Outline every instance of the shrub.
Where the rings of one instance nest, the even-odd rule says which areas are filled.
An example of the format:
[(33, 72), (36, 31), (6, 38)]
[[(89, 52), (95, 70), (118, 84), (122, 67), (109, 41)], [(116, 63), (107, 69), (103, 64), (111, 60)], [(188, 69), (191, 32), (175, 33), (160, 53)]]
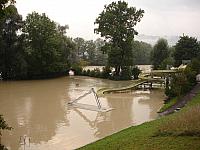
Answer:
[(123, 80), (130, 80), (132, 75), (130, 67), (126, 66), (122, 67), (122, 68), (120, 76), (120, 79)]
[(82, 75), (82, 67), (78, 66), (80, 65), (75, 64), (73, 66), (72, 64), (71, 71), (72, 69), (75, 73), (75, 75)]
[(94, 70), (95, 74), (94, 76), (98, 78), (102, 77), (101, 76), (101, 72), (99, 68), (95, 68)]
[(87, 71), (85, 70), (83, 70), (82, 73), (83, 76), (87, 76)]
[(90, 77), (95, 77), (95, 70), (91, 70), (89, 74)]
[(104, 66), (101, 74), (102, 78), (105, 78), (106, 79), (110, 77), (111, 69), (109, 66), (105, 66), (105, 68)]
[(134, 79), (138, 79), (138, 77), (141, 72), (141, 70), (136, 66), (131, 69), (132, 76), (133, 74)]
[(87, 76), (90, 76), (90, 72), (92, 72), (88, 69), (86, 73)]

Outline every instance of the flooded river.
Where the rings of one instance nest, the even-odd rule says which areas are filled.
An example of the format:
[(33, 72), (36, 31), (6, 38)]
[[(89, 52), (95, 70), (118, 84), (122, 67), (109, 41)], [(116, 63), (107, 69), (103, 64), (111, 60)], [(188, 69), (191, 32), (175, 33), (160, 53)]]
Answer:
[[(80, 77), (76, 76), (74, 77), (64, 77), (55, 79), (28, 81), (0, 81), (0, 114), (3, 114), (8, 124), (14, 128), (12, 131), (3, 131), (2, 143), (12, 150), (61, 150), (74, 149), (95, 141), (130, 126), (136, 125), (157, 118), (157, 111), (162, 105), (164, 97), (164, 94), (162, 90), (156, 90), (148, 91), (138, 90), (128, 93), (108, 94), (100, 98), (103, 106), (114, 108), (114, 110), (104, 113), (74, 108), (68, 106), (67, 103), (90, 90), (93, 86), (96, 90), (103, 87), (118, 87), (128, 85), (129, 81), (124, 82), (116, 81), (111, 81), (102, 79), (98, 79), (86, 77)], [(80, 103), (93, 104), (95, 105), (95, 101), (94, 96), (91, 94), (80, 100)], [(26, 145), (20, 144), (20, 137), (25, 135), (30, 138), (30, 144), (27, 140)]]

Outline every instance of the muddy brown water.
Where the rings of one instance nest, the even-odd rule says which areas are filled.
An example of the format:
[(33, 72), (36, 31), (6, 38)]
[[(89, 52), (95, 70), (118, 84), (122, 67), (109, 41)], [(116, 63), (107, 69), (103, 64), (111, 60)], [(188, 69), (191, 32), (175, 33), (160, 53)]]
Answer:
[[(97, 112), (69, 107), (67, 103), (72, 100), (88, 91), (93, 87), (97, 90), (102, 87), (118, 87), (128, 85), (130, 82), (111, 81), (107, 80), (76, 76), (74, 77), (65, 77), (47, 80), (23, 81), (0, 81), (0, 114), (3, 114), (8, 124), (14, 128), (12, 131), (3, 131), (1, 143), (5, 145), (12, 150), (56, 150), (54, 149), (61, 150), (74, 149), (82, 146), (102, 138), (125, 128), (158, 118), (156, 111), (163, 105), (164, 94), (162, 90), (154, 90), (148, 91), (138, 90), (127, 93), (107, 94), (103, 97), (100, 98), (101, 102), (103, 106), (115, 108), (114, 110), (105, 113)], [(91, 104), (95, 104), (95, 100), (92, 94), (90, 94), (79, 101), (82, 103)], [(20, 137), (25, 135), (30, 138), (30, 143), (26, 140), (26, 145), (22, 145), (23, 142), (20, 143)]]

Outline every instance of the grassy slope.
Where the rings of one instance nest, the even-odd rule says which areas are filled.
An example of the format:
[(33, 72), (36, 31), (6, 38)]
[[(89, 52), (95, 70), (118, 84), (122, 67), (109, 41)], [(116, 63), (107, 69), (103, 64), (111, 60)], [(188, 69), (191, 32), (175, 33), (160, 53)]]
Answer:
[(170, 100), (170, 101), (163, 105), (163, 107), (158, 111), (161, 112), (162, 112), (166, 110), (175, 104), (176, 104), (177, 100), (177, 97)]
[(79, 149), (93, 150), (100, 149), (104, 149), (115, 150), (119, 149), (130, 150), (128, 149), (135, 150), (186, 150), (190, 149), (195, 150), (199, 150), (200, 148), (200, 136), (182, 136), (168, 135), (160, 136), (162, 135), (154, 136), (158, 134), (158, 129), (164, 125), (167, 123), (165, 122), (171, 122), (171, 120), (176, 120), (176, 117), (178, 117), (197, 105), (200, 105), (200, 93), (199, 95), (189, 102), (187, 106), (181, 110), (181, 111), (171, 115), (163, 117), (159, 119), (139, 125), (140, 126), (131, 127), (122, 131), (107, 137), (94, 143), (85, 146)]

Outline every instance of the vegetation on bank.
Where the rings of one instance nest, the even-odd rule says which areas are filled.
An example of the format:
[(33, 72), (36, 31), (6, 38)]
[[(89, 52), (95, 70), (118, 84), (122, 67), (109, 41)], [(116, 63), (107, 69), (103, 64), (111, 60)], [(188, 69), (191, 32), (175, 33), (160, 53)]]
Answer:
[(72, 69), (74, 72), (75, 70), (75, 74), (78, 75), (93, 77), (100, 78), (108, 79), (113, 80), (127, 80), (136, 79), (134, 80), (138, 79), (138, 77), (141, 72), (141, 70), (136, 66), (123, 67), (123, 69), (119, 75), (116, 75), (115, 72), (113, 72), (111, 67), (107, 66), (103, 67), (102, 72), (99, 68), (95, 68), (94, 70), (87, 69), (89, 70), (83, 70), (81, 67), (77, 66)]
[(175, 98), (170, 99), (164, 103), (164, 104), (158, 112), (158, 113), (163, 112), (169, 108), (176, 104), (177, 100), (178, 100), (176, 96)]
[(200, 92), (195, 98), (186, 105), (183, 109), (176, 113), (168, 116), (162, 117), (156, 120), (142, 124), (142, 125), (131, 127), (114, 134), (98, 141), (80, 148), (80, 150), (105, 149), (113, 150), (120, 149), (129, 150), (127, 149), (134, 150), (139, 150), (137, 149), (146, 150), (162, 150), (160, 149), (169, 150), (173, 149), (176, 150), (184, 150), (191, 149), (196, 150), (200, 149)]

